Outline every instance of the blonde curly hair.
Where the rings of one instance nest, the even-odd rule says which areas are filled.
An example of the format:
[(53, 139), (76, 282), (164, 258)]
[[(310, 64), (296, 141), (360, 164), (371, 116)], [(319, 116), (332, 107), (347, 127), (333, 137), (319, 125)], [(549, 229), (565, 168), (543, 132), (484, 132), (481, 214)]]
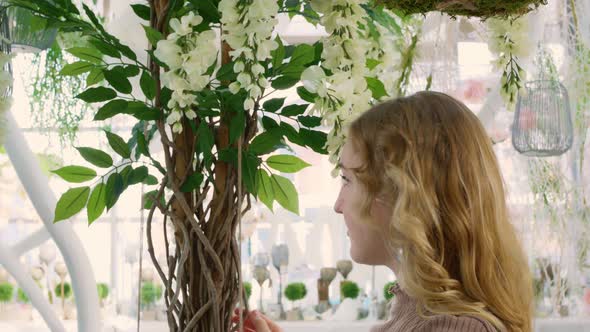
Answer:
[(487, 320), (500, 330), (528, 332), (532, 330), (532, 284), (527, 260), (508, 215), (503, 181), (491, 141), (477, 117), (462, 103), (445, 94), (433, 92), (421, 92), (411, 96), (394, 100), (377, 105), (354, 121), (349, 128), (348, 137), (364, 164), (353, 171), (367, 191), (362, 209), (364, 215), (369, 216), (372, 202), (377, 198), (391, 203), (393, 213), (388, 224), (388, 245), (399, 261), (398, 278), (403, 289), (419, 303), (418, 311), (423, 316), (434, 314), (471, 315)]

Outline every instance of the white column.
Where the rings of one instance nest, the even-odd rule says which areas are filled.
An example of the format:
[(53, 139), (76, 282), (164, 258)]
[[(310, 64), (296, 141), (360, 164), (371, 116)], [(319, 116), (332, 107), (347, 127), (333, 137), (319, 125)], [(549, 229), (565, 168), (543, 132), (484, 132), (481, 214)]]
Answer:
[(96, 283), (90, 263), (81, 242), (73, 230), (72, 225), (67, 221), (63, 221), (56, 224), (53, 223), (55, 207), (57, 201), (48, 184), (48, 180), (43, 174), (33, 153), (30, 149), (23, 134), (10, 111), (6, 112), (7, 129), (5, 147), (8, 156), (33, 205), (48, 231), (60, 250), (63, 256), (72, 280), (73, 291), (77, 299), (76, 303), (78, 316), (78, 331), (91, 332), (99, 332), (101, 324), (99, 319), (100, 315)]

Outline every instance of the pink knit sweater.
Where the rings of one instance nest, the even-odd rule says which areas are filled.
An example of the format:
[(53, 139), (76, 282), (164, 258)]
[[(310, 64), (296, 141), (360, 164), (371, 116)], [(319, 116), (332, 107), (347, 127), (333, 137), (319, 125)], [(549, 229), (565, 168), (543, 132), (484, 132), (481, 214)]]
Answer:
[(468, 332), (497, 332), (495, 328), (489, 322), (476, 317), (466, 316), (436, 315), (430, 318), (426, 319), (419, 316), (416, 309), (416, 301), (409, 297), (405, 292), (400, 289), (399, 285), (395, 285), (390, 291), (395, 294), (394, 303), (392, 304), (391, 317), (388, 321), (383, 324), (373, 327), (370, 332)]

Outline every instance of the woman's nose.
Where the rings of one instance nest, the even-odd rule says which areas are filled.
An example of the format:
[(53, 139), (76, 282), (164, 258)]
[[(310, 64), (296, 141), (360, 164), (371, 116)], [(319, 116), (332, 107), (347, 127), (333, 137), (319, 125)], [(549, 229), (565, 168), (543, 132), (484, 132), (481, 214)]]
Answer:
[(342, 214), (342, 200), (340, 196), (340, 194), (334, 204), (334, 211), (339, 214)]

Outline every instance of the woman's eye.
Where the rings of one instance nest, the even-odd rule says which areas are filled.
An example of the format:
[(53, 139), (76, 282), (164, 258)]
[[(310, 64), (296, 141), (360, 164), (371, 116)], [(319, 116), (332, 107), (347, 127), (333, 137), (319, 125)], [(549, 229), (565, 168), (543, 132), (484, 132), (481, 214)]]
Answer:
[(347, 183), (350, 182), (348, 178), (346, 176), (342, 175), (340, 175), (341, 179), (343, 183)]

